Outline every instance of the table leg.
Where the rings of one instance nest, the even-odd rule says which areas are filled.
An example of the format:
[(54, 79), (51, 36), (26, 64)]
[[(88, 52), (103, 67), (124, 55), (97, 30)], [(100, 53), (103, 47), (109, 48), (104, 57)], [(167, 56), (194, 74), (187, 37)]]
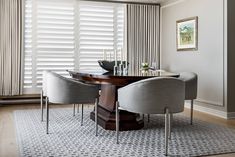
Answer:
[[(118, 87), (113, 85), (101, 85), (101, 94), (99, 103), (98, 108), (98, 125), (102, 126), (104, 129), (109, 130), (115, 130), (116, 128), (115, 109), (115, 103), (117, 99), (117, 91)], [(125, 111), (120, 111), (120, 131), (131, 130), (136, 130), (140, 129), (144, 127), (144, 123), (142, 119), (139, 114), (132, 113)], [(90, 118), (93, 120), (95, 120), (95, 115), (94, 110), (92, 113), (91, 111)]]

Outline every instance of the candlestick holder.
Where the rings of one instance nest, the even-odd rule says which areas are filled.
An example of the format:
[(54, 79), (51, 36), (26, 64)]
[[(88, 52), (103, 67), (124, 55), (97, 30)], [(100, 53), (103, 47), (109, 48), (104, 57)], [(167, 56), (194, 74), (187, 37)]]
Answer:
[(118, 74), (118, 66), (116, 64), (113, 68), (113, 74), (116, 75)]
[(123, 70), (123, 75), (128, 75), (128, 67), (124, 67)]
[(119, 64), (119, 74), (122, 75), (123, 74), (123, 70), (124, 66), (122, 62)]

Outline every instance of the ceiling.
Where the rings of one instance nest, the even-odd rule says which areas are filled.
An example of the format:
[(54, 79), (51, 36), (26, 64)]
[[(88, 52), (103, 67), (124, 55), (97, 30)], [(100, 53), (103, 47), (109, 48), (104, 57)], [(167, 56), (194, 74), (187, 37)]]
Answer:
[(148, 3), (161, 3), (167, 0), (116, 0), (119, 1), (124, 1), (135, 2)]
[(130, 2), (143, 3), (156, 3), (154, 4), (158, 3), (159, 4), (165, 2), (170, 1), (172, 0), (103, 0), (106, 1), (115, 1), (126, 2)]

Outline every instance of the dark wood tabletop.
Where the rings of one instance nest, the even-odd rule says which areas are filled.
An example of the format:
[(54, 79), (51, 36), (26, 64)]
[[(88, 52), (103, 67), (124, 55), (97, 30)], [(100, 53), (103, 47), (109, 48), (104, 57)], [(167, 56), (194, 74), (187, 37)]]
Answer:
[(161, 70), (144, 70), (138, 72), (140, 73), (135, 73), (127, 72), (129, 73), (125, 75), (123, 74), (118, 74), (114, 75), (113, 72), (86, 72), (75, 70), (71, 71), (68, 71), (72, 77), (80, 80), (85, 81), (96, 84), (112, 84), (118, 86), (124, 86), (131, 83), (141, 80), (154, 77), (179, 77), (179, 74), (165, 71)]

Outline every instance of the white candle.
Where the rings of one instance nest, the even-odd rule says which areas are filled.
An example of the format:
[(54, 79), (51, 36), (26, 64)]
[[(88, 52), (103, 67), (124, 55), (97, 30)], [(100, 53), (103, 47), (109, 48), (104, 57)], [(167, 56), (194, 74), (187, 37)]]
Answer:
[(117, 52), (118, 51), (114, 50), (115, 63), (115, 66), (117, 66)]
[(113, 60), (112, 59), (112, 55), (111, 57), (112, 53), (111, 55), (112, 52), (110, 52), (109, 57), (109, 61)]
[(103, 60), (106, 60), (106, 52), (103, 48)]
[(122, 60), (120, 58), (119, 51), (117, 48), (117, 60)]
[(123, 61), (123, 57), (122, 48), (120, 49), (121, 57), (121, 65)]

